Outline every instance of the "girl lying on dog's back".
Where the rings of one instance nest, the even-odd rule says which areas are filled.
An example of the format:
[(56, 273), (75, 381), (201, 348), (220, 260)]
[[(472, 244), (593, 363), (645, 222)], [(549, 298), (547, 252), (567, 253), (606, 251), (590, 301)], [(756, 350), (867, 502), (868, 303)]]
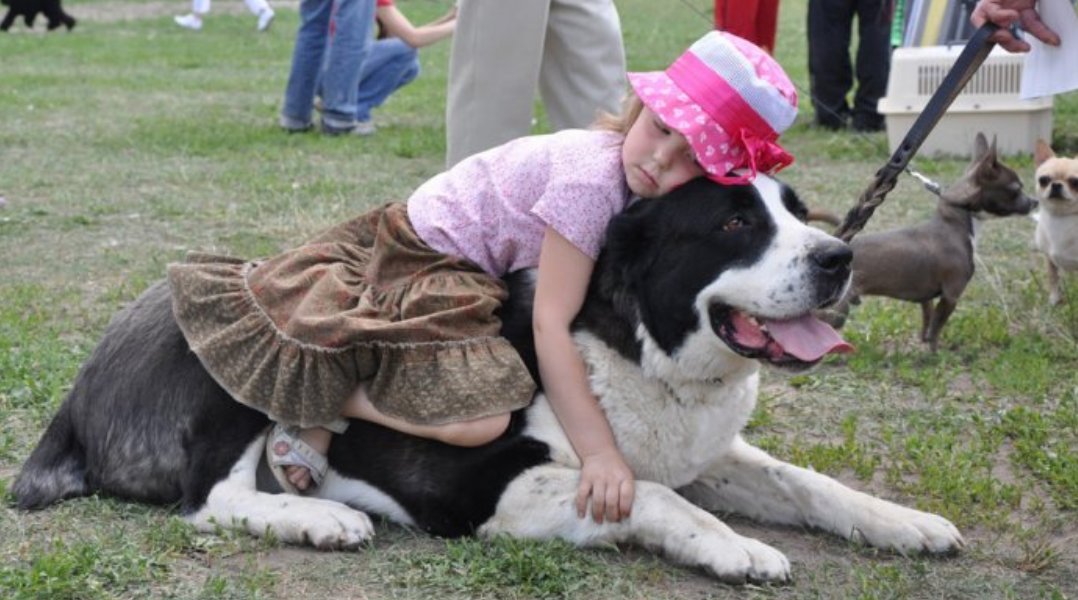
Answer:
[(773, 172), (793, 160), (775, 141), (796, 117), (796, 92), (781, 67), (757, 47), (734, 36), (713, 31), (700, 39), (665, 72), (629, 73), (632, 90), (621, 114), (601, 119), (595, 128), (522, 138), (468, 158), (420, 186), (406, 203), (391, 203), (331, 229), (302, 246), (260, 262), (201, 256), (168, 267), (175, 318), (206, 369), (238, 401), (264, 412), (278, 424), (267, 441), (267, 456), (283, 487), (296, 491), (320, 484), (332, 431), (342, 431), (348, 417), (367, 420), (399, 431), (463, 446), (481, 445), (499, 437), (508, 425), (510, 412), (530, 404), (536, 387), (521, 359), (502, 337), (496, 311), (507, 295), (500, 276), (522, 268), (539, 267), (533, 323), (542, 386), (583, 465), (576, 510), (583, 517), (590, 499), (595, 520), (618, 520), (630, 514), (635, 482), (589, 385), (583, 361), (570, 336), (570, 324), (581, 307), (607, 223), (634, 197), (655, 198), (702, 174), (722, 183), (750, 181), (758, 171)]

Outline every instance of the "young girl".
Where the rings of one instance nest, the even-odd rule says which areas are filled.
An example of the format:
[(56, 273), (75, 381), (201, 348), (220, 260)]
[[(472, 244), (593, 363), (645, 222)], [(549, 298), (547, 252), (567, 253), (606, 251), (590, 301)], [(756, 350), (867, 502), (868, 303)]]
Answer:
[(524, 365), (509, 343), (498, 336), (500, 324), (494, 313), (507, 295), (499, 276), (518, 269), (539, 266), (533, 325), (543, 387), (583, 466), (576, 507), (582, 517), (590, 501), (593, 518), (617, 521), (629, 514), (634, 494), (634, 476), (616, 446), (613, 433), (588, 385), (585, 366), (571, 339), (570, 324), (581, 307), (607, 222), (634, 197), (657, 197), (705, 173), (719, 182), (743, 182), (791, 163), (792, 157), (774, 142), (796, 117), (796, 93), (783, 71), (765, 52), (736, 36), (712, 31), (699, 40), (665, 72), (629, 73), (633, 91), (621, 116), (606, 118), (595, 130), (571, 130), (519, 139), (467, 159), (419, 187), (406, 204), (392, 203), (327, 231), (304, 246), (258, 263), (200, 256), (168, 268), (175, 316), (190, 346), (214, 378), (239, 401), (266, 413), (277, 423), (267, 443), (267, 456), (284, 487), (303, 490), (322, 481), (331, 431), (343, 431), (345, 417), (364, 419), (407, 433), (466, 447), (487, 443), (506, 431), (510, 412), (530, 404), (535, 389)]

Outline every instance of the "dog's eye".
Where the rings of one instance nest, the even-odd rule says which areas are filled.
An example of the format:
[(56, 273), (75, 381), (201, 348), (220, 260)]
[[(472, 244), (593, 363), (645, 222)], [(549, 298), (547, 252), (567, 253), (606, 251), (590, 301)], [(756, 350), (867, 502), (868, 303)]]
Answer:
[(1051, 180), (1051, 178), (1047, 176), (1041, 176), (1038, 180), (1038, 184), (1042, 187), (1046, 187), (1050, 184)]
[(1068, 179), (1068, 184), (1072, 189), (1077, 190), (1078, 190), (1078, 177), (1071, 177), (1069, 178)]
[(724, 223), (722, 229), (725, 232), (730, 232), (738, 230), (746, 225), (746, 221), (739, 216), (734, 216)]

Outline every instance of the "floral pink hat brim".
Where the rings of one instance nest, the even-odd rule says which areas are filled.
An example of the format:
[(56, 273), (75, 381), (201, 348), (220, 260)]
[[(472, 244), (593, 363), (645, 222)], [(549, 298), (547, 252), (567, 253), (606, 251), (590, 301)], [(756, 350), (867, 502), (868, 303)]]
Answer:
[(710, 178), (721, 183), (748, 183), (758, 172), (773, 173), (793, 162), (793, 157), (776, 142), (780, 133), (791, 125), (797, 115), (797, 96), (792, 84), (779, 65), (765, 52), (749, 42), (728, 33), (713, 31), (701, 38), (664, 72), (628, 73), (629, 81), (642, 102), (668, 126), (686, 137), (700, 163)]

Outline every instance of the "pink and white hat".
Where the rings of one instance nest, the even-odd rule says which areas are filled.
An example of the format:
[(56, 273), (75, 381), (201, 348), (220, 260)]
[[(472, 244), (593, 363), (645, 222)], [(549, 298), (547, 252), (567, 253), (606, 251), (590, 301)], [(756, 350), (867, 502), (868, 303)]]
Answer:
[(795, 88), (781, 67), (770, 55), (750, 42), (726, 32), (712, 31), (698, 40), (664, 72), (628, 73), (629, 81), (642, 102), (667, 125), (687, 137), (698, 161), (712, 180), (726, 184), (751, 182), (757, 172), (773, 173), (792, 163), (794, 158), (775, 141), (794, 121), (797, 114), (797, 96)]

